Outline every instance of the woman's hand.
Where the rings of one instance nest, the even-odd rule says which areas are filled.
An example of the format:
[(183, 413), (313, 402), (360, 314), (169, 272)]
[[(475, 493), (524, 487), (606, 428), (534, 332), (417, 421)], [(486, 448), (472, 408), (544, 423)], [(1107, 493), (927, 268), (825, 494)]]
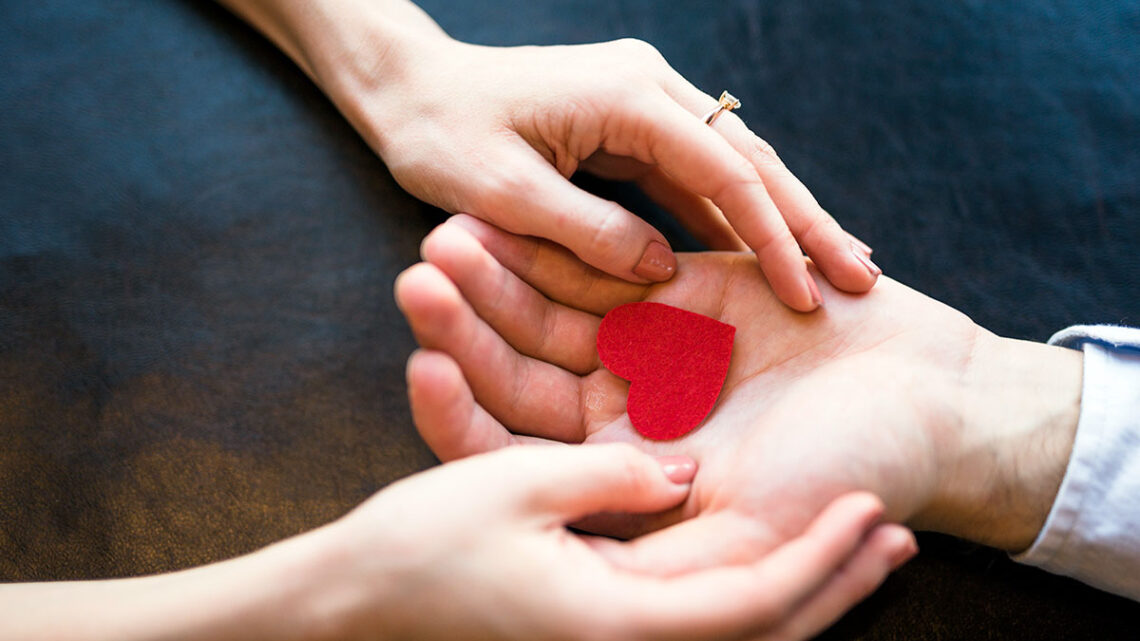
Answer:
[[(707, 638), (800, 639), (818, 630), (865, 596), (915, 550), (912, 535), (900, 526), (875, 526), (882, 504), (867, 494), (853, 494), (835, 502), (799, 537), (753, 563), (718, 567), (664, 579), (620, 569), (594, 547), (621, 548), (627, 543), (581, 536), (565, 529), (566, 524), (601, 511), (658, 512), (684, 502), (695, 468), (690, 459), (657, 461), (627, 445), (582, 447), (509, 448), (443, 466), (392, 485), (327, 530), (322, 547), (333, 552), (321, 576), (344, 613), (333, 615), (348, 624), (338, 631), (339, 638), (490, 639), (698, 639)], [(711, 531), (699, 541), (680, 533), (679, 544), (717, 546), (720, 537)], [(657, 535), (666, 547), (672, 536), (667, 529)]]
[(609, 179), (635, 181), (709, 246), (719, 249), (753, 248), (777, 296), (792, 308), (808, 312), (822, 299), (802, 260), (801, 246), (836, 287), (853, 293), (870, 290), (880, 272), (869, 259), (870, 250), (841, 229), (763, 140), (752, 133), (734, 113), (723, 113), (711, 128), (700, 119), (718, 103), (674, 71), (653, 47), (636, 39), (577, 46), (487, 48), (456, 42), (403, 0), (318, 2), (289, 0), (267, 8), (249, 0), (222, 0), (271, 37), (310, 74), (385, 161), (397, 181), (412, 194), (450, 212), (466, 212), (511, 232), (547, 238), (567, 247), (589, 265), (637, 284), (669, 280), (677, 264), (663, 234), (619, 205), (581, 190), (567, 179), (581, 169)]
[[(589, 528), (630, 535), (699, 516), (678, 526), (699, 537), (712, 530), (726, 538), (720, 546), (680, 546), (689, 556), (657, 548), (649, 535), (619, 554), (636, 567), (663, 572), (749, 558), (797, 534), (829, 502), (844, 492), (868, 490), (885, 500), (888, 519), (934, 529), (1014, 551), (1029, 545), (1044, 521), (1066, 465), (1079, 405), (1081, 364), (1079, 352), (995, 337), (952, 309), (888, 279), (864, 296), (847, 296), (831, 289), (828, 309), (805, 317), (777, 303), (751, 255), (707, 253), (680, 256), (684, 269), (670, 282), (652, 286), (635, 285), (599, 273), (549, 242), (511, 235), (461, 215), (431, 234), (422, 247), (431, 263), (413, 266), (397, 281), (397, 299), (431, 360), (416, 356), (410, 366), (410, 393), (417, 424), (433, 451), (446, 460), (515, 443), (547, 439), (571, 443), (628, 442), (655, 454), (685, 454), (698, 460), (702, 470), (684, 508), (632, 522), (590, 522)], [(619, 304), (642, 300), (672, 304), (736, 326), (732, 363), (716, 406), (699, 428), (674, 441), (648, 441), (634, 431), (625, 412), (628, 385), (599, 364), (595, 339), (602, 314)]]
[[(0, 585), (0, 637), (13, 640), (68, 639), (79, 641), (169, 638), (324, 640), (387, 638), (398, 639), (801, 639), (818, 630), (876, 587), (890, 570), (914, 554), (913, 536), (900, 526), (877, 524), (883, 505), (871, 495), (852, 494), (834, 502), (804, 534), (756, 562), (715, 568), (664, 579), (622, 569), (606, 558), (627, 543), (595, 539), (568, 531), (565, 524), (598, 511), (653, 512), (671, 508), (686, 499), (696, 467), (690, 459), (675, 457), (657, 460), (624, 444), (583, 447), (512, 448), (436, 468), (393, 484), (333, 524), (234, 560), (167, 575), (106, 581)], [(716, 546), (718, 537), (712, 533), (700, 542), (683, 535), (677, 543)], [(657, 542), (667, 546), (671, 535), (666, 529)]]

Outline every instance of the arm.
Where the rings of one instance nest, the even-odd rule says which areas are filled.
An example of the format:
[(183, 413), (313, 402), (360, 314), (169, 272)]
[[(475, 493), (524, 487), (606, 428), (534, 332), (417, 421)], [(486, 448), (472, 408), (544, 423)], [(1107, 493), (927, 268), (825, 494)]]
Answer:
[(87, 641), (174, 638), (208, 638), (220, 641), (257, 638), (295, 640), (323, 638), (315, 587), (324, 568), (310, 539), (301, 538), (283, 542), (238, 559), (164, 575), (110, 580), (0, 585), (0, 637), (22, 641), (68, 639)]
[(447, 211), (469, 213), (512, 232), (550, 238), (568, 247), (589, 264), (631, 282), (648, 283), (671, 279), (677, 262), (662, 233), (619, 205), (583, 191), (566, 180), (579, 169), (615, 180), (634, 181), (713, 248), (753, 248), (782, 300), (799, 311), (813, 310), (821, 300), (817, 286), (804, 267), (800, 244), (833, 283), (846, 291), (866, 291), (881, 272), (869, 259), (870, 249), (843, 231), (765, 143), (730, 112), (708, 127), (699, 117), (718, 103), (675, 72), (652, 46), (633, 40), (574, 46), (534, 47), (481, 47), (452, 40), (416, 6), (401, 0), (283, 0), (220, 0), (262, 32), (312, 77), (382, 159), (400, 184), (412, 194)]
[(68, 639), (83, 641), (172, 638), (314, 640), (374, 638), (621, 638), (625, 639), (722, 638), (772, 630), (785, 638), (806, 637), (816, 623), (836, 617), (915, 552), (912, 535), (898, 526), (876, 525), (883, 506), (870, 495), (849, 495), (829, 508), (804, 536), (753, 565), (721, 568), (662, 580), (616, 568), (591, 547), (589, 539), (568, 532), (564, 524), (600, 510), (659, 511), (684, 500), (696, 469), (691, 461), (675, 458), (656, 460), (627, 446), (590, 448), (516, 448), (446, 466), (395, 483), (335, 523), (235, 560), (168, 575), (105, 581), (0, 586), (0, 637), (16, 641)]

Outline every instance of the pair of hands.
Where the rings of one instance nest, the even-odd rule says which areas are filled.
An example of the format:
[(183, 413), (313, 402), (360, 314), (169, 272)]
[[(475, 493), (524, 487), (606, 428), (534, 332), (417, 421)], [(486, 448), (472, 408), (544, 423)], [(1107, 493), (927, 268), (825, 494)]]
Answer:
[[(423, 435), (444, 461), (536, 439), (578, 443), (627, 441), (655, 453), (681, 451), (697, 459), (703, 470), (683, 503), (649, 515), (593, 517), (581, 525), (627, 536), (654, 532), (627, 544), (592, 541), (591, 549), (619, 568), (672, 576), (731, 563), (752, 563), (800, 536), (814, 516), (847, 491), (867, 488), (887, 500), (889, 519), (971, 535), (962, 524), (991, 526), (975, 539), (1016, 548), (1034, 528), (1055, 470), (1026, 466), (1028, 481), (1046, 478), (1044, 498), (1025, 509), (1018, 529), (969, 509), (990, 496), (963, 480), (1010, 462), (998, 440), (1011, 432), (963, 429), (995, 425), (958, 411), (982, 388), (1005, 381), (977, 374), (1007, 350), (958, 313), (887, 280), (861, 303), (843, 293), (867, 292), (880, 274), (866, 246), (843, 231), (763, 142), (733, 114), (724, 114), (711, 129), (698, 118), (716, 103), (677, 74), (653, 48), (636, 40), (568, 47), (489, 48), (457, 43), (407, 0), (220, 0), (268, 35), (319, 84), (411, 193), (450, 212), (467, 212), (510, 232), (551, 239), (573, 252), (496, 231), (462, 217), (448, 229), (464, 227), (488, 248), (495, 259), (458, 234), (441, 230), (424, 247), (435, 267), (417, 267), (400, 281), (399, 299), (422, 344), (434, 351), (415, 356), (408, 369), (413, 408)], [(593, 341), (600, 315), (617, 303), (658, 299), (737, 325), (737, 352), (719, 406), (699, 431), (674, 443), (646, 443), (631, 430), (624, 415), (625, 384), (598, 367)], [(682, 273), (662, 287), (647, 286), (671, 278), (679, 265), (661, 233), (622, 208), (579, 190), (566, 179), (578, 170), (637, 183), (713, 249), (754, 249), (757, 258), (724, 254), (684, 257)], [(801, 246), (828, 281), (821, 292), (800, 252)], [(893, 554), (905, 556), (912, 543), (896, 534)], [(803, 317), (788, 310), (814, 310), (826, 296), (826, 311)], [(982, 478), (1005, 489), (1007, 478)]]
[[(621, 561), (629, 567), (666, 574), (754, 558), (797, 535), (828, 503), (847, 491), (868, 490), (885, 499), (891, 521), (935, 520), (927, 510), (940, 499), (959, 437), (958, 382), (966, 376), (976, 344), (994, 338), (960, 313), (889, 280), (862, 297), (831, 292), (827, 309), (805, 316), (789, 310), (775, 298), (755, 260), (748, 254), (707, 253), (682, 256), (683, 269), (670, 282), (652, 286), (629, 283), (594, 270), (555, 244), (506, 233), (470, 217), (458, 216), (436, 230), (423, 243), (425, 263), (412, 267), (397, 280), (396, 296), (424, 350), (409, 362), (409, 392), (416, 423), (427, 443), (445, 461), (520, 443), (631, 443), (655, 455), (683, 454), (695, 458), (701, 470), (689, 499), (678, 508), (650, 516), (594, 519), (589, 527), (631, 537), (669, 526), (689, 532), (695, 541), (715, 533), (718, 546), (662, 544), (653, 535), (621, 548)], [(680, 439), (664, 442), (646, 440), (633, 429), (624, 408), (628, 384), (599, 365), (595, 341), (602, 314), (618, 305), (640, 299), (670, 304), (737, 326), (732, 363), (716, 407), (700, 428)]]
[[(689, 455), (701, 466), (687, 499), (672, 508), (650, 513), (593, 515), (576, 525), (590, 531), (635, 538), (626, 542), (596, 539), (593, 549), (624, 570), (670, 578), (730, 565), (757, 563), (802, 536), (815, 518), (841, 497), (864, 490), (884, 499), (887, 520), (941, 531), (1014, 551), (1027, 547), (1043, 523), (1064, 470), (1079, 401), (1079, 353), (995, 337), (954, 310), (886, 278), (862, 297), (827, 289), (828, 307), (807, 316), (791, 311), (776, 298), (755, 260), (749, 254), (709, 253), (679, 256), (682, 269), (668, 284), (638, 285), (604, 274), (553, 243), (507, 233), (468, 216), (457, 216), (434, 231), (422, 245), (425, 262), (409, 269), (397, 280), (396, 297), (423, 349), (412, 356), (408, 369), (409, 394), (418, 429), (444, 462), (520, 444), (626, 442), (654, 455)], [(673, 442), (648, 441), (634, 431), (624, 410), (628, 384), (599, 365), (595, 340), (602, 314), (620, 304), (642, 300), (661, 302), (704, 314), (737, 327), (733, 358), (718, 404), (700, 428)], [(837, 590), (829, 621), (864, 596), (867, 590)], [(898, 537), (894, 563), (914, 552), (909, 536)], [(894, 565), (882, 556), (880, 568)]]

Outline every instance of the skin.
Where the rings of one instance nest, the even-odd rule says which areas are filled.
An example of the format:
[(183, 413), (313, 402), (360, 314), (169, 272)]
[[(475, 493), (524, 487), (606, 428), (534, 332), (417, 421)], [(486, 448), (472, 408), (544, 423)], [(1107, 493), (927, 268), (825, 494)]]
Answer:
[[(868, 490), (884, 499), (889, 519), (1015, 551), (1027, 548), (1043, 525), (1066, 468), (1079, 412), (1082, 358), (1079, 352), (996, 337), (954, 310), (886, 278), (862, 297), (825, 288), (827, 309), (805, 316), (780, 305), (752, 256), (726, 253), (681, 256), (677, 278), (655, 286), (634, 285), (602, 274), (551, 243), (504, 233), (469, 217), (457, 217), (428, 236), (422, 252), (431, 263), (411, 267), (397, 282), (397, 298), (421, 344), (463, 374), (410, 380), (415, 418), (424, 438), (444, 461), (518, 443), (557, 441), (573, 443), (628, 442), (654, 454), (682, 453), (698, 461), (702, 469), (684, 506), (647, 518), (595, 520), (586, 526), (629, 535), (683, 521), (693, 544), (649, 536), (612, 553), (623, 564), (667, 574), (727, 561), (744, 561), (795, 535), (833, 498), (851, 490)], [(639, 300), (658, 301), (707, 315), (737, 327), (732, 363), (718, 403), (701, 427), (674, 442), (647, 441), (633, 430), (624, 411), (627, 383), (600, 367), (594, 342), (601, 315), (618, 304)], [(722, 543), (710, 549), (695, 542), (716, 532)]]
[(620, 206), (579, 189), (567, 179), (579, 170), (606, 178), (635, 182), (713, 249), (753, 249), (778, 298), (796, 310), (816, 309), (822, 298), (803, 261), (801, 247), (836, 287), (849, 292), (867, 291), (881, 272), (870, 259), (870, 248), (844, 232), (781, 161), (769, 144), (751, 132), (734, 113), (724, 113), (711, 128), (699, 119), (718, 103), (679, 75), (652, 46), (635, 39), (579, 46), (482, 47), (451, 40), (424, 12), (405, 0), (220, 0), (223, 4), (265, 34), (321, 87), (410, 193), (447, 211), (469, 213), (509, 231), (551, 239), (569, 248), (587, 264), (637, 284), (668, 280), (677, 262), (662, 233)]
[(657, 460), (628, 446), (609, 445), (574, 448), (514, 448), (439, 467), (395, 483), (335, 523), (234, 560), (172, 574), (121, 580), (0, 585), (0, 638), (18, 640), (242, 639), (309, 640), (356, 639), (800, 639), (813, 632), (877, 586), (893, 568), (915, 553), (913, 536), (902, 527), (878, 523), (883, 507), (873, 495), (853, 494), (834, 502), (802, 536), (754, 563), (720, 567), (665, 579), (624, 569), (593, 545), (592, 539), (565, 529), (567, 523), (600, 510), (658, 511), (685, 500), (696, 468), (691, 460), (679, 457)]

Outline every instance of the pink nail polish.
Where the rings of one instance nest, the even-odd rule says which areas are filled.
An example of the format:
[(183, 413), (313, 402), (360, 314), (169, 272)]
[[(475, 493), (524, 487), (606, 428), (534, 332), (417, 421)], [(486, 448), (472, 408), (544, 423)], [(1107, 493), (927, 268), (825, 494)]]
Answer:
[(657, 459), (668, 479), (674, 483), (681, 485), (691, 483), (695, 475), (697, 467), (696, 463), (693, 459), (683, 456), (666, 456), (657, 458)]
[(670, 279), (676, 271), (676, 258), (672, 251), (663, 244), (657, 241), (653, 241), (648, 244), (638, 264), (633, 270), (635, 274), (651, 282), (660, 282)]
[(848, 235), (851, 242), (853, 246), (858, 248), (863, 253), (868, 256), (873, 253), (873, 249), (865, 243), (858, 238), (853, 235), (849, 233)]
[(851, 246), (852, 254), (868, 271), (874, 278), (882, 274), (882, 270), (870, 259), (869, 255), (863, 253), (857, 245), (853, 242)]
[(806, 275), (806, 284), (812, 297), (813, 309), (822, 306), (823, 300), (818, 288), (810, 273)]
[(892, 570), (897, 569), (916, 556), (918, 552), (918, 547), (912, 538), (907, 544), (899, 547), (894, 553), (891, 560)]

